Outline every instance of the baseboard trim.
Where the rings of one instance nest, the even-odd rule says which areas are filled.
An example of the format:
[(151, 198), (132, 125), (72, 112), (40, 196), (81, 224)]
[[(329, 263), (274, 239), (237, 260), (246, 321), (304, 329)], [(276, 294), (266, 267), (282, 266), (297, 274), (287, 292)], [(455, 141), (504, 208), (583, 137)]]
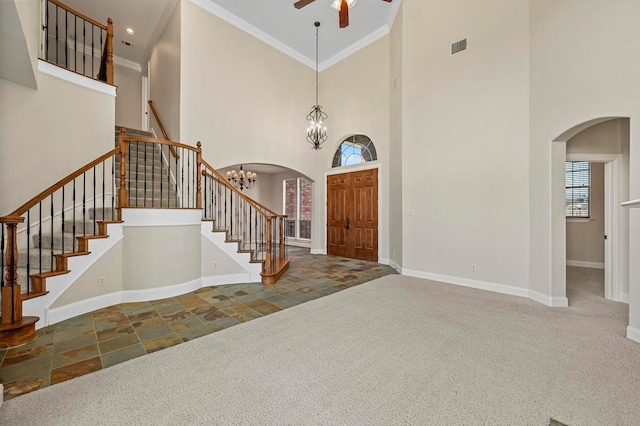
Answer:
[(392, 260), (389, 260), (389, 266), (390, 266), (394, 269), (400, 274), (403, 274), (402, 267)]
[(310, 252), (310, 254), (326, 255), (327, 254), (325, 249), (311, 249)]
[(533, 300), (537, 302), (545, 305), (551, 307), (568, 307), (568, 301), (567, 297), (556, 297), (548, 296), (536, 291), (530, 290), (528, 292), (528, 297)]
[(482, 290), (522, 297), (528, 297), (528, 289), (516, 287), (500, 284), (451, 276), (437, 274), (414, 270), (402, 268), (402, 274), (408, 276), (427, 279), (440, 282), (462, 286)]
[(214, 276), (204, 277), (202, 279), (202, 287), (224, 285), (231, 284), (248, 283), (252, 282), (250, 273), (240, 273), (238, 274), (234, 274)]
[(627, 328), (627, 333), (626, 337), (631, 340), (635, 342), (640, 343), (640, 329), (638, 328), (633, 327), (629, 325)]
[(604, 263), (594, 262), (581, 261), (573, 260), (566, 260), (566, 265), (569, 266), (578, 267), (582, 267), (596, 269), (605, 269), (605, 267)]
[(621, 293), (620, 296), (620, 302), (627, 304), (629, 304), (630, 303), (629, 298), (629, 294), (627, 293)]
[(47, 324), (50, 325), (103, 308), (123, 303), (139, 302), (155, 300), (182, 295), (202, 287), (202, 279), (199, 278), (192, 281), (175, 285), (157, 288), (138, 290), (128, 290), (120, 291), (103, 295), (80, 301), (56, 308), (45, 309)]

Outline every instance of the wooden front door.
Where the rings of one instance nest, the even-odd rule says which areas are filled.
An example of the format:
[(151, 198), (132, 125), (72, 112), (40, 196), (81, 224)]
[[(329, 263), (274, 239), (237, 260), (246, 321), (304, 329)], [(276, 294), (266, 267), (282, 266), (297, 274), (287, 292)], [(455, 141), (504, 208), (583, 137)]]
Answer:
[(372, 169), (356, 172), (327, 176), (327, 254), (371, 261), (378, 261), (378, 192), (377, 169)]

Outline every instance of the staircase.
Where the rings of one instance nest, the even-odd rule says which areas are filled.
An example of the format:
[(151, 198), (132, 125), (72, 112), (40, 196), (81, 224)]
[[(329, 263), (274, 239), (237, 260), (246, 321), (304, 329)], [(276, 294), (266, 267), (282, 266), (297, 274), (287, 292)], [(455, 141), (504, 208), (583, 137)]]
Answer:
[[(176, 160), (168, 149), (163, 150), (160, 144), (134, 142), (129, 144), (127, 160), (127, 172), (128, 207), (159, 208), (178, 208), (178, 196), (175, 176), (170, 167)], [(126, 136), (153, 139), (153, 133), (140, 130), (125, 128)], [(120, 183), (120, 156), (115, 158), (115, 176), (116, 188)], [(122, 126), (116, 126), (115, 137), (116, 148), (119, 143), (119, 137), (122, 130)]]
[(202, 209), (204, 221), (212, 221), (212, 232), (225, 232), (225, 242), (236, 243), (238, 252), (249, 253), (251, 262), (262, 264), (262, 282), (266, 285), (275, 283), (289, 267), (284, 242), (284, 217), (245, 196), (202, 159), (200, 144), (195, 148), (174, 142), (154, 139), (151, 133), (116, 127), (116, 148), (95, 160), (41, 193), (7, 217), (0, 217), (0, 278), (2, 315), (0, 319), (0, 348), (22, 344), (34, 339), (37, 317), (22, 317), (22, 301), (47, 294), (46, 278), (69, 273), (68, 258), (89, 254), (89, 240), (109, 237), (107, 231), (110, 223), (120, 223), (121, 208), (175, 208)]
[[(24, 248), (18, 249), (18, 282), (21, 286), (21, 293), (26, 294), (29, 287), (28, 277), (32, 277), (32, 282), (42, 282), (41, 289), (38, 293), (46, 294), (44, 283), (45, 278), (67, 272), (56, 267), (56, 256), (64, 254), (66, 256), (87, 254), (87, 250), (79, 250), (79, 238), (88, 239), (106, 237), (106, 232), (101, 232), (100, 223), (106, 221), (117, 221), (116, 200), (113, 206), (91, 207), (87, 209), (73, 209), (71, 213), (67, 212), (65, 219), (57, 229), (41, 230), (31, 237)], [(176, 208), (178, 202), (175, 181), (169, 172), (168, 165), (163, 162), (160, 145), (146, 144), (131, 144), (127, 158), (128, 164), (128, 207)], [(117, 188), (120, 184), (120, 158), (116, 156), (113, 169), (115, 179), (113, 184)], [(131, 129), (125, 129), (128, 135), (147, 138), (154, 136), (149, 132)], [(115, 141), (117, 146), (121, 127), (116, 125)], [(41, 295), (30, 292), (30, 297)]]

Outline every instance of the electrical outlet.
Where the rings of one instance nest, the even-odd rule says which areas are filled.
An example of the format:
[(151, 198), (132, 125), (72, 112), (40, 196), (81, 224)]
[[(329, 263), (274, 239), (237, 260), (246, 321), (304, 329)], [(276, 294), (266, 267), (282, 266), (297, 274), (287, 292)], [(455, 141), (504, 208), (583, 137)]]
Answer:
[(476, 271), (477, 267), (476, 264), (472, 264), (471, 267), (472, 271)]
[(213, 262), (213, 267), (214, 269), (218, 268), (218, 262), (216, 261)]
[(106, 277), (102, 276), (100, 278), (99, 276), (98, 285), (100, 286), (104, 286), (106, 283)]

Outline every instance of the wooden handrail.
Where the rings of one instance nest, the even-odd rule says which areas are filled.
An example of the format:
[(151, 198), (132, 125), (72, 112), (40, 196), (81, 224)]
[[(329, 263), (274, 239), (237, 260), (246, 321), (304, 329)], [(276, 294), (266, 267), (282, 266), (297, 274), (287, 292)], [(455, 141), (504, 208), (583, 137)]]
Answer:
[(62, 8), (83, 19), (105, 30), (107, 30), (107, 25), (100, 23), (68, 6), (58, 0), (47, 0), (50, 2)]
[[(216, 170), (211, 166), (203, 159), (201, 164), (214, 173), (213, 175), (209, 174), (203, 169), (202, 174), (218, 180), (224, 185), (230, 189), (235, 192), (243, 199), (248, 203), (257, 211), (266, 218), (275, 217), (281, 216), (252, 199), (236, 189), (233, 185)], [(262, 209), (267, 210), (270, 214), (268, 215), (261, 211)]]
[(144, 142), (162, 144), (167, 146), (180, 148), (187, 149), (192, 151), (197, 152), (198, 149), (192, 146), (173, 141), (167, 140), (158, 139), (150, 137), (130, 136), (124, 135), (123, 139), (129, 142)]
[[(119, 152), (119, 148), (114, 148), (114, 149), (106, 153), (100, 157), (86, 165), (80, 169), (66, 177), (34, 197), (10, 214), (9, 217), (21, 216), (45, 198), (49, 196), (62, 187), (95, 166), (115, 155)], [(3, 218), (0, 218), (1, 223)]]
[[(207, 176), (214, 178), (224, 182), (223, 183), (227, 186), (237, 191), (235, 187), (229, 183), (227, 179), (211, 166), (204, 160), (202, 160), (202, 164), (207, 166), (209, 169), (215, 173), (215, 176), (211, 175)], [(243, 193), (239, 192), (242, 196), (256, 204), (259, 207), (269, 212), (271, 216), (278, 217), (282, 216), (283, 217), (287, 217), (287, 215), (282, 215), (265, 206), (259, 202), (251, 199), (244, 195)], [(202, 174), (205, 174), (204, 170)]]
[[(169, 141), (170, 139), (165, 129), (153, 104), (152, 100), (148, 100), (148, 103), (153, 114), (155, 119), (159, 126), (162, 134), (165, 139), (165, 140)], [(174, 157), (179, 158), (177, 154), (174, 149), (170, 148), (171, 152)]]

